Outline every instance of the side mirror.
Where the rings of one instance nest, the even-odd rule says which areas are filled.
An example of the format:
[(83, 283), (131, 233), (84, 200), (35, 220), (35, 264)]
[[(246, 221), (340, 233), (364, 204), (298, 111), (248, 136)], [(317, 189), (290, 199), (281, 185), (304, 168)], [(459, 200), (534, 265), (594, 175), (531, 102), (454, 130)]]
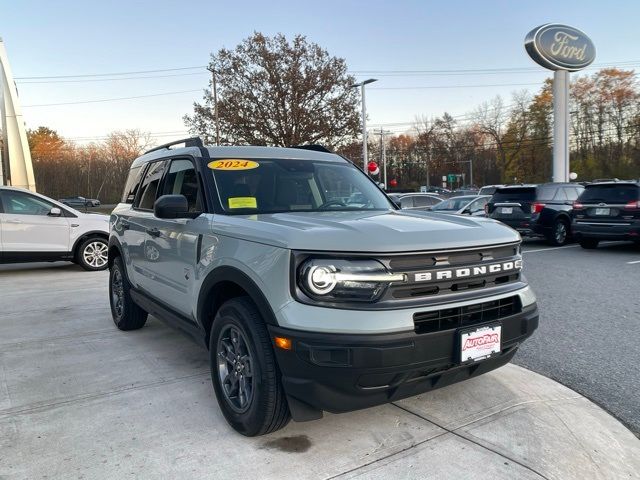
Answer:
[(62, 215), (62, 212), (60, 208), (56, 207), (52, 207), (47, 216), (58, 217)]
[(463, 214), (467, 215), (471, 215), (472, 214), (471, 210), (467, 208), (468, 209), (463, 210), (462, 213)]
[(163, 195), (157, 199), (154, 204), (154, 214), (157, 218), (166, 219), (190, 218), (194, 217), (193, 213), (188, 211), (188, 203), (187, 198), (183, 195)]

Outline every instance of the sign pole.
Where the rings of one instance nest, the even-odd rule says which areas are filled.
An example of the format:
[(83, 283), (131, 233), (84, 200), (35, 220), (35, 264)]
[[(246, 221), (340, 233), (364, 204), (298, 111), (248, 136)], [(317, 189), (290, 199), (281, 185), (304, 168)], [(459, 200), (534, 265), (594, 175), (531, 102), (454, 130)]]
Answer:
[(554, 130), (553, 159), (553, 182), (568, 182), (569, 170), (569, 72), (566, 70), (557, 70), (554, 73), (553, 92)]

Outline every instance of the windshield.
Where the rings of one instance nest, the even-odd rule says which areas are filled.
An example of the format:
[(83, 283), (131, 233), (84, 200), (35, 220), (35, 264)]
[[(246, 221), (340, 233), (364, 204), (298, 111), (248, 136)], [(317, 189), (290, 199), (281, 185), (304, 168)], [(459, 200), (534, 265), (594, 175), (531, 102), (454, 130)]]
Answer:
[(477, 197), (455, 197), (441, 202), (433, 207), (431, 211), (456, 211), (461, 209), (467, 205), (470, 201)]
[(615, 185), (610, 184), (606, 185), (588, 185), (580, 196), (579, 201), (584, 203), (601, 202), (613, 204), (623, 204), (640, 199), (640, 190), (638, 186), (630, 184), (625, 184)]
[(359, 170), (351, 164), (279, 159), (222, 159), (211, 161), (209, 165), (216, 184), (221, 204), (225, 211), (232, 214), (245, 214), (289, 212), (384, 210), (394, 209), (383, 193)]

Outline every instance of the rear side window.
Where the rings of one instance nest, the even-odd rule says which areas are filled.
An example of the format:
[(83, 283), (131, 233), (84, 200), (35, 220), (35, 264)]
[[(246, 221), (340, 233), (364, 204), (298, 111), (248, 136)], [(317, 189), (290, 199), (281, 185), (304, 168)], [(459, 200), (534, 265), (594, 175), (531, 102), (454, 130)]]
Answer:
[(546, 185), (548, 186), (542, 186), (537, 189), (536, 199), (541, 201), (562, 200), (566, 200), (566, 195), (564, 195), (563, 189), (556, 186)]
[(409, 197), (404, 197), (400, 199), (400, 204), (402, 209), (413, 208), (414, 206), (414, 197), (408, 196)]
[(122, 197), (120, 202), (131, 204), (134, 202), (136, 194), (140, 184), (142, 170), (142, 166), (138, 166), (130, 169), (125, 185)]
[(139, 190), (137, 204), (137, 208), (145, 210), (152, 210), (157, 194), (159, 185), (166, 166), (166, 161), (160, 161), (151, 164), (146, 173)]
[(518, 187), (514, 188), (502, 189), (499, 187), (493, 195), (491, 201), (492, 203), (507, 202), (533, 202), (536, 198), (536, 187)]
[(595, 203), (624, 204), (634, 201), (640, 200), (640, 186), (629, 184), (621, 184), (617, 185), (607, 184), (605, 185), (588, 185), (579, 198), (579, 201), (585, 203)]
[(415, 207), (419, 207), (432, 206), (440, 202), (435, 199), (431, 197), (425, 196), (416, 196), (415, 198), (414, 196), (414, 201)]

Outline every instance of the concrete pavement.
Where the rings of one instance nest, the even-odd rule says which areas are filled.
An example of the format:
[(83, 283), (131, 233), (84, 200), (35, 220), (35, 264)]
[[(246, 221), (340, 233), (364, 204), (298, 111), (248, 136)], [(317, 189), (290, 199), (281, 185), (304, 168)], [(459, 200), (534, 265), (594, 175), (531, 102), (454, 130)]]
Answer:
[(108, 306), (106, 272), (87, 273), (72, 265), (57, 264), (52, 266), (0, 267), (0, 478), (221, 478), (313, 478), (618, 479), (640, 479), (640, 441), (618, 421), (579, 394), (551, 380), (512, 364), (479, 378), (388, 405), (342, 415), (325, 415), (324, 419), (307, 423), (291, 423), (284, 430), (259, 438), (244, 438), (228, 428), (218, 408), (209, 377), (206, 352), (182, 335), (153, 318), (141, 331), (123, 333), (113, 327)]

